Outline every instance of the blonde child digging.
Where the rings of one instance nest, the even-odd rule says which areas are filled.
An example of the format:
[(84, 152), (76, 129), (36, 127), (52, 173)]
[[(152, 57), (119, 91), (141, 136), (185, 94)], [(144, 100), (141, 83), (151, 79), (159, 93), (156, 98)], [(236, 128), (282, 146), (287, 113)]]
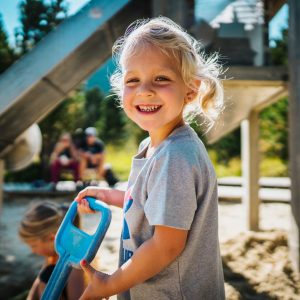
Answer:
[[(36, 300), (41, 299), (42, 294), (54, 268), (58, 259), (58, 256), (54, 248), (54, 243), (55, 235), (59, 227), (68, 208), (67, 206), (48, 201), (39, 202), (30, 207), (21, 221), (19, 228), (19, 236), (30, 248), (33, 253), (44, 257), (45, 259), (44, 263), (27, 296), (27, 300)], [(60, 299), (63, 300), (78, 300), (78, 299), (84, 290), (84, 274), (82, 270), (74, 269), (71, 272), (69, 279)], [(79, 227), (79, 216), (75, 220), (74, 224)]]
[(149, 133), (149, 137), (140, 144), (138, 152), (133, 158), (127, 191), (89, 187), (80, 192), (77, 197), (79, 212), (93, 213), (85, 197), (92, 196), (109, 204), (123, 208), (124, 221), (120, 247), (120, 267), (111, 276), (95, 270), (85, 260), (80, 263), (89, 278), (89, 285), (79, 300), (99, 299), (118, 294), (118, 299), (135, 300), (153, 299), (158, 300), (200, 300), (214, 300), (225, 299), (223, 272), (218, 239), (218, 204), (216, 175), (203, 144), (194, 131), (185, 121), (198, 114), (205, 116), (211, 126), (222, 106), (223, 92), (218, 76), (220, 72), (214, 58), (206, 59), (200, 53), (200, 44), (175, 23), (163, 17), (147, 20), (137, 21), (127, 29), (124, 37), (118, 40), (112, 49), (120, 66), (111, 78), (113, 89), (120, 97), (121, 104), (127, 116), (140, 127)]

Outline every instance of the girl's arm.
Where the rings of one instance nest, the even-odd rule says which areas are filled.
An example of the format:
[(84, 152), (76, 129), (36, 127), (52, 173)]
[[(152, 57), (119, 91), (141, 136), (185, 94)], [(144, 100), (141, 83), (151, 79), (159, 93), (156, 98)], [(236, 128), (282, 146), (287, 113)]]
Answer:
[(27, 296), (26, 300), (38, 300), (40, 299), (39, 292), (39, 288), (40, 282), (39, 278), (36, 278), (32, 285), (32, 286)]
[(88, 203), (84, 198), (89, 196), (100, 200), (110, 205), (116, 206), (122, 208), (123, 206), (125, 192), (120, 190), (107, 188), (91, 187), (87, 187), (78, 193), (77, 197), (75, 199), (79, 204), (79, 211), (81, 212), (88, 213), (92, 213), (93, 211), (89, 208), (89, 204)]
[(115, 272), (111, 275), (104, 274), (95, 270), (84, 262), (81, 264), (84, 270), (87, 274), (90, 282), (88, 286), (80, 300), (92, 299), (94, 297), (108, 297), (125, 291), (138, 284), (143, 282), (157, 274), (164, 269), (179, 256), (185, 247), (188, 233), (188, 231), (164, 226), (155, 226), (155, 231), (153, 237), (148, 240), (141, 245), (130, 259)]

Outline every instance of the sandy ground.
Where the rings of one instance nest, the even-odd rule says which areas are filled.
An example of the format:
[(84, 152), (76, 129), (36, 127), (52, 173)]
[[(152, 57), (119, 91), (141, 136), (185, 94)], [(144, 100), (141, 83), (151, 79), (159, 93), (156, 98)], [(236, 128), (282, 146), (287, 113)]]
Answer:
[[(243, 299), (300, 299), (300, 284), (299, 275), (294, 272), (291, 266), (288, 256), (287, 236), (286, 232), (289, 228), (290, 204), (276, 203), (261, 204), (260, 209), (261, 213), (260, 220), (261, 231), (257, 233), (253, 232), (247, 231), (246, 212), (244, 206), (240, 203), (219, 202), (219, 233), (226, 285), (226, 298), (230, 300)], [(93, 263), (95, 267), (104, 272), (111, 273), (117, 268), (118, 262), (119, 238), (122, 226), (122, 211), (117, 208), (112, 208), (112, 221), (109, 229), (97, 255)], [(83, 227), (92, 231), (97, 225), (99, 214), (87, 216), (83, 218)], [(115, 300), (116, 296), (109, 299)]]
[[(292, 270), (288, 255), (287, 233), (290, 225), (290, 204), (276, 203), (260, 204), (260, 219), (261, 231), (256, 233), (247, 231), (246, 211), (243, 205), (239, 203), (219, 202), (219, 233), (226, 285), (226, 294), (228, 300), (247, 299), (251, 300), (268, 299), (300, 299), (300, 286), (299, 275)], [(25, 290), (29, 288), (35, 275), (39, 270), (41, 262), (37, 257), (31, 254), (28, 248), (18, 238), (16, 231), (21, 217), (24, 213), (27, 206), (33, 199), (22, 199), (11, 201), (6, 200), (0, 221), (0, 299), (9, 299), (14, 295), (18, 295), (21, 291), (23, 296), (13, 299), (24, 300)], [(122, 228), (122, 209), (112, 208), (112, 222), (99, 251), (93, 263), (96, 268), (107, 273), (112, 273), (118, 267), (119, 239)], [(93, 232), (97, 226), (100, 216), (96, 215), (85, 215), (82, 220), (83, 227), (86, 231)], [(2, 297), (6, 293), (11, 296)], [(26, 276), (24, 279), (24, 270), (26, 270)], [(115, 300), (116, 296), (109, 299)]]

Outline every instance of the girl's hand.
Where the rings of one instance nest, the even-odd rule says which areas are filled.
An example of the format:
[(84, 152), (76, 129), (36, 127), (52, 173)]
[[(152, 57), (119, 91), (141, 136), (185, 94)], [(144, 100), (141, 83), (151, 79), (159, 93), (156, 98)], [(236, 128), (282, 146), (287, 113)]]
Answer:
[(79, 213), (92, 214), (96, 212), (90, 208), (89, 203), (86, 199), (82, 198), (84, 199), (76, 200), (78, 203), (77, 209)]
[(82, 201), (86, 197), (90, 196), (102, 201), (109, 205), (117, 206), (117, 207), (121, 208), (123, 207), (124, 199), (125, 192), (120, 190), (107, 188), (93, 187), (88, 187), (79, 192), (75, 200), (79, 203), (78, 208), (79, 206), (80, 211), (85, 212), (91, 213), (92, 211), (89, 206), (87, 201), (85, 200), (87, 202)]
[(80, 264), (88, 279), (88, 285), (79, 300), (90, 300), (109, 299), (108, 282), (110, 276), (107, 274), (97, 271), (84, 260)]
[(108, 204), (109, 198), (108, 193), (109, 193), (111, 189), (106, 188), (94, 187), (88, 187), (79, 192), (75, 199), (79, 204), (80, 202), (80, 201), (86, 197), (93, 197), (104, 202)]
[(75, 199), (78, 203), (78, 212), (81, 213), (86, 213), (88, 214), (95, 213), (95, 211), (91, 209), (88, 202), (85, 198), (90, 196), (109, 204), (108, 201), (108, 193), (109, 189), (100, 188), (96, 187), (87, 187), (78, 193), (77, 197)]

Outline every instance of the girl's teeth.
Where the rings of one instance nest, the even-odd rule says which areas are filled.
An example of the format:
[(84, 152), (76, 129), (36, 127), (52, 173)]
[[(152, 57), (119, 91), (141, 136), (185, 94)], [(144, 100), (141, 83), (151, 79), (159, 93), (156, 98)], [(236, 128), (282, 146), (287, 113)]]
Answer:
[(139, 106), (139, 109), (142, 111), (149, 112), (157, 110), (157, 109), (161, 107), (159, 106)]

